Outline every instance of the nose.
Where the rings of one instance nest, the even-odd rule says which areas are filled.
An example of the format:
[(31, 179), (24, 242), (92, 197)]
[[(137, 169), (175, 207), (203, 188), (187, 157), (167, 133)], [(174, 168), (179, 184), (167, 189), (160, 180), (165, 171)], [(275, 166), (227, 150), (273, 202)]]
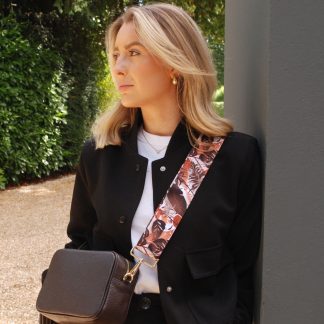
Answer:
[(127, 71), (127, 63), (125, 59), (120, 55), (116, 60), (114, 63), (112, 70), (113, 74), (117, 76), (122, 76), (126, 75)]

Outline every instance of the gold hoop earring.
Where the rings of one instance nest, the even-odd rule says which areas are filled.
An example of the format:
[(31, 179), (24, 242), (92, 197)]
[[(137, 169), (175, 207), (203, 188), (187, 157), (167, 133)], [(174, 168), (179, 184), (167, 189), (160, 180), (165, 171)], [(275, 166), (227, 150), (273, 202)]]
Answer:
[(177, 81), (176, 77), (173, 77), (172, 79), (172, 83), (173, 85), (177, 85), (178, 81)]

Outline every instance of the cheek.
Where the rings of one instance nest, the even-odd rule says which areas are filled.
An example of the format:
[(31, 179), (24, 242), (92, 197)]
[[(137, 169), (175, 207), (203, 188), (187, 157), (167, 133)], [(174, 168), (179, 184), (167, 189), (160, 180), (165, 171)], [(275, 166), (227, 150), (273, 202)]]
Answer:
[(164, 69), (159, 65), (155, 63), (152, 59), (149, 59), (142, 62), (136, 68), (138, 77), (141, 82), (141, 83), (145, 83), (147, 85), (152, 86), (156, 84), (162, 86), (170, 81), (167, 74), (166, 70)]
[(146, 89), (148, 89), (155, 90), (153, 89), (160, 90), (165, 89), (165, 87), (169, 86), (170, 82), (171, 82), (165, 73), (160, 69), (144, 68), (139, 76), (141, 85), (147, 87)]

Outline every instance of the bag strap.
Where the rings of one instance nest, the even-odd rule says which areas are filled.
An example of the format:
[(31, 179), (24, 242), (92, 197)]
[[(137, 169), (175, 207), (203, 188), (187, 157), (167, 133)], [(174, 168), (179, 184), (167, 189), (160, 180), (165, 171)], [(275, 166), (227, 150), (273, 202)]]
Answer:
[[(166, 193), (162, 201), (156, 209), (154, 214), (150, 220), (144, 232), (141, 236), (137, 244), (131, 249), (130, 253), (134, 258), (138, 260), (133, 269), (126, 273), (125, 277), (133, 277), (142, 263), (152, 267), (156, 265), (163, 251), (170, 240), (182, 219), (194, 196), (206, 175), (213, 161), (220, 149), (224, 141), (224, 137), (217, 137), (211, 138), (201, 135), (198, 147), (193, 147), (190, 151)], [(143, 254), (142, 258), (134, 253), (135, 249)], [(149, 263), (147, 260), (154, 261)]]

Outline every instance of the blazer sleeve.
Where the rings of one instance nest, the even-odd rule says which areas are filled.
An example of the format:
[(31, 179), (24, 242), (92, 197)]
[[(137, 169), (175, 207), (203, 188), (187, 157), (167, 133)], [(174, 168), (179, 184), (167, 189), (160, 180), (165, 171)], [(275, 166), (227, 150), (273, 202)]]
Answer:
[(245, 157), (239, 182), (237, 215), (232, 225), (228, 239), (228, 243), (234, 258), (234, 264), (238, 282), (238, 300), (235, 314), (233, 324), (251, 324), (253, 319), (254, 295), (254, 289), (253, 285), (254, 279), (254, 267), (258, 256), (261, 234), (262, 204), (262, 181), (261, 160), (259, 148), (256, 139), (251, 137), (247, 147)]
[(70, 213), (70, 220), (67, 229), (67, 234), (71, 241), (65, 245), (65, 248), (76, 248), (85, 247), (90, 248), (92, 245), (92, 238), (93, 228), (96, 222), (96, 212), (93, 206), (91, 199), (89, 187), (89, 175), (87, 178), (87, 165), (91, 156), (92, 144), (89, 140), (84, 145), (81, 154), (76, 172), (76, 175), (73, 192)]

